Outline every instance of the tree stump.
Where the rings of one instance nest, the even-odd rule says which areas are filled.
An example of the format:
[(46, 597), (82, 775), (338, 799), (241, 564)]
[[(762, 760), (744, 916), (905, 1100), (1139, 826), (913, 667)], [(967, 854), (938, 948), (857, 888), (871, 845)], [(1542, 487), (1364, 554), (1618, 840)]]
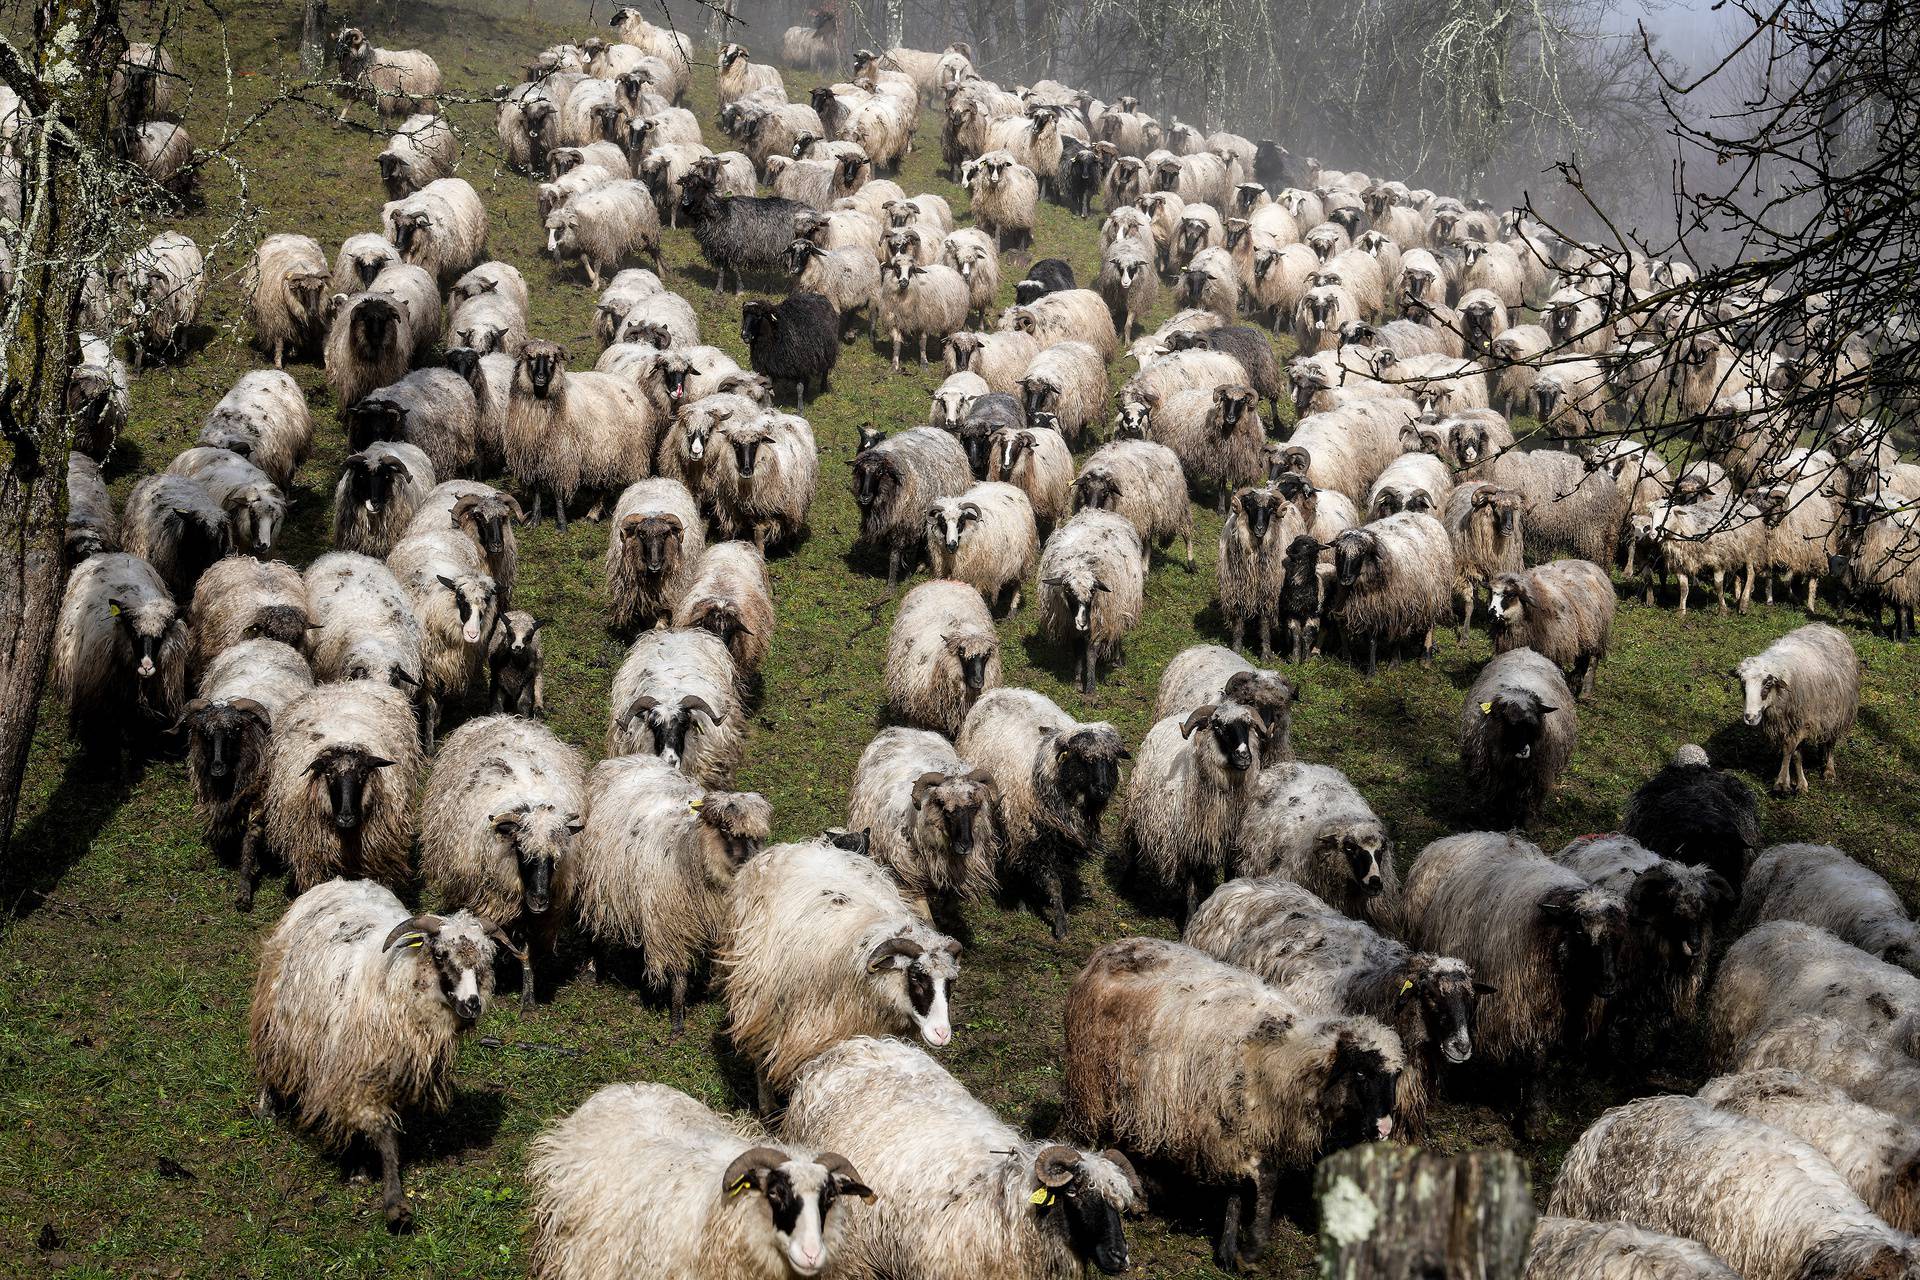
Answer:
[(1322, 1280), (1521, 1280), (1536, 1215), (1523, 1162), (1511, 1152), (1491, 1149), (1450, 1158), (1395, 1144), (1378, 1143), (1354, 1147), (1323, 1160), (1316, 1173), (1315, 1192), (1319, 1222), (1319, 1274)]

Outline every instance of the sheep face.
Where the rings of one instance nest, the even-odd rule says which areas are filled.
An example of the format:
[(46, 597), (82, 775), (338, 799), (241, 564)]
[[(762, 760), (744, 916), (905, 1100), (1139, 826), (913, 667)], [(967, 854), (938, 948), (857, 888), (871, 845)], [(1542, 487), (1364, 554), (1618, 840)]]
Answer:
[(714, 791), (695, 801), (707, 852), (706, 867), (709, 880), (717, 888), (726, 888), (739, 868), (758, 853), (770, 834), (770, 806), (759, 794)]
[(1055, 380), (1047, 375), (1029, 375), (1021, 379), (1023, 409), (1030, 416), (1040, 412), (1057, 412), (1062, 390)]
[(558, 261), (577, 259), (582, 255), (583, 249), (579, 229), (579, 212), (563, 206), (548, 216), (545, 223), (548, 233), (548, 249)]
[(933, 415), (934, 425), (942, 425), (951, 429), (965, 419), (968, 410), (978, 396), (960, 388), (943, 387), (935, 390), (931, 398), (935, 411)]
[(1303, 416), (1311, 411), (1311, 404), (1315, 396), (1333, 387), (1332, 375), (1326, 366), (1316, 361), (1307, 359), (1297, 359), (1289, 363), (1288, 374), (1292, 400), (1298, 415)]
[(1095, 1157), (1058, 1143), (1043, 1148), (1035, 1156), (1033, 1172), (1039, 1187), (1035, 1200), (1045, 1211), (1055, 1204), (1062, 1204), (1071, 1247), (1077, 1258), (1093, 1262), (1104, 1274), (1118, 1275), (1131, 1266), (1124, 1234), (1124, 1215), (1134, 1210), (1142, 1194), (1137, 1174), (1125, 1156), (1112, 1148)]
[(1541, 900), (1538, 908), (1541, 919), (1555, 934), (1554, 952), (1558, 978), (1566, 992), (1608, 999), (1616, 993), (1618, 963), (1627, 928), (1626, 910), (1617, 895), (1595, 886), (1585, 885), (1556, 889)]
[(694, 717), (699, 716), (709, 724), (717, 723), (719, 717), (705, 700), (695, 695), (684, 696), (677, 704), (664, 703), (651, 695), (642, 695), (628, 708), (622, 724), (629, 729), (639, 726), (647, 735), (648, 753), (658, 756), (668, 764), (677, 767), (685, 755), (688, 734), (697, 727)]
[(1543, 422), (1551, 418), (1564, 396), (1564, 388), (1556, 376), (1544, 374), (1538, 378), (1530, 392), (1535, 416)]
[(1780, 708), (1786, 705), (1791, 692), (1790, 678), (1786, 674), (1761, 667), (1753, 657), (1742, 661), (1733, 671), (1734, 678), (1741, 684), (1744, 702), (1743, 723), (1751, 727), (1761, 725), (1770, 712), (1778, 714)]
[(777, 456), (769, 452), (763, 455), (764, 448), (773, 442), (773, 436), (769, 431), (758, 427), (730, 428), (727, 432), (727, 439), (733, 450), (736, 472), (741, 479), (750, 480), (759, 474), (759, 467), (764, 459)]
[(958, 439), (968, 459), (970, 471), (976, 479), (986, 479), (992, 447), (992, 426), (990, 422), (980, 419), (968, 419), (951, 428)]
[(637, 566), (644, 575), (656, 581), (679, 567), (682, 558), (684, 527), (682, 520), (676, 515), (633, 513), (624, 518), (621, 527), (623, 555)]
[(228, 512), (232, 533), (237, 540), (257, 556), (264, 557), (271, 553), (279, 525), (285, 514), (285, 499), (267, 482), (240, 487), (230, 496)]
[(1670, 968), (1685, 969), (1709, 948), (1712, 928), (1732, 908), (1737, 898), (1728, 882), (1715, 871), (1703, 869), (1696, 875), (1681, 874), (1662, 862), (1637, 879), (1626, 897), (1627, 913), (1634, 925), (1645, 935), (1650, 936), (1664, 954), (1679, 957), (1669, 962)]
[(743, 618), (738, 604), (730, 600), (704, 598), (694, 604), (689, 612), (687, 625), (707, 631), (725, 643), (737, 662), (745, 661), (747, 639), (754, 634)]
[(1111, 511), (1115, 510), (1122, 493), (1120, 486), (1115, 478), (1105, 471), (1091, 471), (1077, 478), (1072, 485), (1073, 510), (1093, 509)]
[(852, 482), (855, 501), (865, 515), (870, 513), (877, 507), (883, 507), (892, 494), (897, 492), (902, 482), (897, 466), (892, 460), (869, 450), (853, 460)]
[(350, 447), (363, 451), (373, 443), (403, 439), (406, 415), (403, 407), (391, 400), (374, 395), (363, 398), (350, 408), (347, 421)]
[(1337, 325), (1342, 309), (1342, 287), (1337, 285), (1319, 285), (1310, 290), (1302, 301), (1301, 305), (1304, 313), (1315, 332), (1325, 332), (1329, 327)]
[(937, 1049), (949, 1043), (952, 1036), (950, 996), (958, 976), (960, 943), (943, 935), (932, 935), (935, 941), (930, 950), (912, 934), (927, 931), (922, 927), (911, 927), (907, 932), (882, 940), (869, 954), (866, 971), (877, 980), (882, 995), (900, 1019), (915, 1027), (926, 1044)]
[[(1510, 490), (1483, 488), (1475, 493), (1471, 501), (1474, 510), (1490, 513), (1486, 518), (1490, 519), (1496, 535), (1503, 539), (1511, 537), (1518, 527), (1518, 523), (1525, 504), (1520, 495)], [(1496, 580), (1494, 591), (1500, 591), (1503, 580), (1512, 577), (1517, 584), (1520, 580), (1517, 575), (1503, 575), (1501, 580)]]
[(875, 1197), (845, 1157), (825, 1152), (817, 1161), (791, 1158), (772, 1147), (755, 1147), (741, 1154), (726, 1170), (719, 1190), (728, 1197), (755, 1192), (766, 1205), (771, 1227), (771, 1245), (794, 1275), (807, 1278), (818, 1275), (838, 1249), (844, 1228), (844, 1215), (832, 1211), (842, 1197), (861, 1198), (871, 1203)]
[(377, 515), (385, 510), (396, 489), (411, 484), (411, 475), (398, 459), (386, 458), (376, 462), (363, 453), (356, 453), (346, 460), (349, 500), (360, 503), (368, 513)]
[(473, 350), (478, 356), (502, 351), (509, 330), (507, 325), (496, 319), (468, 317), (453, 329), (452, 336), (459, 345), (459, 349)]
[(1391, 1136), (1400, 1063), (1371, 1038), (1344, 1027), (1337, 1035), (1331, 1070), (1320, 1094), (1319, 1109), (1328, 1122), (1328, 1149), (1336, 1149)]
[(418, 688), (419, 680), (401, 665), (385, 645), (376, 640), (367, 639), (353, 644), (341, 660), (342, 678), (348, 680), (370, 680), (384, 682), (396, 688)]
[(1324, 226), (1312, 229), (1305, 241), (1320, 260), (1325, 262), (1341, 251), (1346, 238), (1339, 228)]
[(1349, 205), (1328, 211), (1328, 220), (1342, 229), (1349, 244), (1353, 236), (1361, 235), (1364, 212), (1359, 206)]
[(1207, 732), (1214, 765), (1220, 772), (1245, 773), (1260, 768), (1261, 748), (1266, 732), (1265, 721), (1251, 708), (1228, 702), (1197, 707), (1182, 725), (1182, 736), (1190, 740), (1203, 730)]
[(1051, 765), (1057, 790), (1084, 816), (1093, 817), (1101, 813), (1120, 783), (1121, 762), (1132, 758), (1114, 730), (1102, 728), (1083, 728), (1055, 740), (1051, 747), (1054, 757)]
[(1221, 436), (1229, 435), (1238, 429), (1246, 416), (1255, 412), (1256, 396), (1251, 389), (1243, 385), (1218, 388), (1214, 395), (1214, 426)]
[(1472, 1051), (1471, 1033), (1480, 995), (1493, 993), (1493, 987), (1474, 981), (1469, 966), (1457, 959), (1420, 954), (1413, 959), (1408, 976), (1396, 998), (1396, 1006), (1414, 1005), (1426, 1042), (1437, 1046), (1447, 1061), (1457, 1065), (1469, 1061)]
[(453, 594), (461, 628), (462, 642), (470, 646), (486, 644), (497, 621), (497, 588), (492, 578), (483, 574), (462, 574), (457, 578), (437, 577), (439, 584)]
[(350, 340), (355, 357), (363, 363), (373, 364), (395, 345), (405, 320), (403, 313), (404, 304), (395, 299), (379, 295), (362, 298), (354, 309), (350, 321)]
[(1560, 709), (1543, 701), (1534, 692), (1506, 691), (1481, 706), (1480, 711), (1494, 757), (1516, 762), (1528, 761), (1545, 733), (1547, 717), (1559, 713)]
[(508, 494), (463, 496), (457, 501), (451, 513), (452, 525), (467, 531), (489, 556), (504, 555), (506, 548), (505, 540), (509, 521), (517, 521), (524, 516), (517, 499)]
[(553, 883), (559, 867), (585, 823), (581, 814), (564, 812), (545, 804), (536, 806), (523, 806), (493, 815), (491, 820), (502, 859), (513, 862), (521, 883), (523, 908), (532, 915), (543, 915), (553, 906)]
[(923, 847), (944, 848), (956, 858), (968, 857), (979, 842), (985, 838), (994, 791), (990, 775), (985, 770), (977, 769), (968, 774), (951, 776), (937, 771), (925, 773), (915, 780), (912, 789), (914, 843)]
[(584, 151), (578, 147), (563, 147), (556, 149), (549, 155), (546, 168), (550, 179), (557, 179), (583, 164), (586, 160)]
[(177, 548), (177, 562), (185, 580), (196, 580), (202, 572), (226, 555), (232, 547), (232, 532), (224, 514), (216, 521), (212, 512), (177, 508), (167, 514), (166, 519), (173, 532)]
[(502, 616), (496, 635), (496, 654), (505, 655), (516, 666), (527, 667), (540, 656), (538, 633), (546, 623), (526, 611), (514, 610)]
[[(1353, 529), (1342, 532), (1334, 543), (1336, 580), (1342, 588), (1351, 588), (1364, 577), (1379, 571), (1381, 564), (1381, 548), (1377, 535), (1364, 529)], [(1288, 461), (1293, 450), (1287, 450)]]
[(1493, 304), (1485, 299), (1477, 299), (1469, 304), (1462, 312), (1465, 349), (1469, 355), (1479, 354), (1489, 350), (1494, 336), (1496, 316)]
[(1461, 467), (1471, 467), (1490, 455), (1493, 447), (1489, 430), (1484, 424), (1460, 423), (1452, 426), (1448, 433), (1451, 449)]
[(985, 690), (989, 665), (998, 653), (998, 639), (991, 630), (968, 628), (945, 636), (943, 644), (959, 669), (963, 683), (970, 694), (976, 695)]
[(324, 300), (331, 279), (325, 273), (311, 272), (292, 273), (286, 278), (285, 287), (291, 309), (299, 315), (304, 326), (311, 331), (319, 325), (323, 314)]
[(1334, 865), (1344, 864), (1354, 885), (1368, 897), (1376, 897), (1385, 887), (1384, 868), (1392, 855), (1392, 845), (1384, 830), (1376, 820), (1361, 820), (1350, 823), (1329, 823), (1318, 832), (1315, 846), (1317, 853)]
[(951, 499), (945, 499), (929, 507), (926, 516), (926, 536), (929, 544), (942, 546), (950, 553), (956, 552), (966, 534), (980, 522), (982, 514), (979, 504)]
[(1074, 630), (1084, 635), (1091, 631), (1099, 596), (1110, 594), (1111, 588), (1088, 569), (1082, 568), (1067, 576), (1042, 579), (1043, 585), (1055, 588), (1066, 598)]
[(1151, 428), (1153, 412), (1157, 404), (1157, 397), (1149, 394), (1123, 401), (1116, 415), (1114, 435), (1116, 439), (1147, 439)]
[[(523, 385), (534, 398), (545, 399), (551, 394), (556, 380), (564, 376), (566, 353), (564, 348), (549, 342), (529, 342), (523, 348), (516, 370), (515, 387), (517, 391)], [(678, 395), (672, 386), (669, 373), (669, 392), (677, 400)]]
[(216, 797), (229, 797), (263, 769), (269, 722), (268, 711), (255, 700), (242, 698), (216, 703), (197, 697), (187, 704), (182, 718), (189, 735), (189, 752), (194, 774)]
[(334, 745), (328, 747), (311, 761), (306, 771), (312, 787), (324, 794), (326, 806), (331, 813), (335, 828), (342, 833), (356, 831), (363, 823), (366, 811), (367, 785), (375, 771), (390, 766), (394, 763), (356, 746)]
[(1235, 509), (1242, 521), (1249, 539), (1255, 547), (1263, 545), (1275, 519), (1286, 506), (1286, 501), (1276, 490), (1269, 488), (1257, 489), (1245, 488), (1234, 495)]
[(394, 218), (393, 241), (403, 260), (411, 262), (417, 256), (415, 247), (429, 244), (434, 234), (434, 224), (431, 215), (424, 210), (412, 209), (402, 209)]
[(945, 357), (952, 364), (954, 372), (968, 372), (980, 349), (982, 338), (979, 334), (963, 332), (949, 335), (943, 344)]
[(1403, 299), (1425, 302), (1435, 283), (1437, 277), (1433, 271), (1419, 266), (1404, 266), (1401, 273), (1401, 288)]
[(464, 912), (448, 921), (436, 916), (414, 917), (395, 926), (381, 948), (389, 952), (397, 946), (425, 951), (433, 964), (441, 999), (461, 1022), (471, 1024), (482, 1016), (494, 990), (493, 960), (496, 944), (505, 944), (505, 937), (494, 924), (479, 921)]
[[(784, 255), (783, 266), (788, 274), (797, 277), (802, 275), (811, 259), (821, 254), (822, 250), (810, 240), (802, 238), (792, 242)], [(743, 308), (743, 327), (745, 314)]]

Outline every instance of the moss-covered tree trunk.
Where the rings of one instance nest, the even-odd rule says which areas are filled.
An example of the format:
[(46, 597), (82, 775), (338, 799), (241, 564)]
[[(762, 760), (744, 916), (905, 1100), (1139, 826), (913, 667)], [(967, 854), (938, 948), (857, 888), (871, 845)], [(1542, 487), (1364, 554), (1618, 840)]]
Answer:
[(1478, 1151), (1452, 1158), (1394, 1144), (1370, 1144), (1340, 1152), (1322, 1162), (1316, 1174), (1315, 1189), (1320, 1225), (1319, 1275), (1324, 1280), (1521, 1280), (1535, 1218), (1525, 1167), (1518, 1157), (1507, 1151)]

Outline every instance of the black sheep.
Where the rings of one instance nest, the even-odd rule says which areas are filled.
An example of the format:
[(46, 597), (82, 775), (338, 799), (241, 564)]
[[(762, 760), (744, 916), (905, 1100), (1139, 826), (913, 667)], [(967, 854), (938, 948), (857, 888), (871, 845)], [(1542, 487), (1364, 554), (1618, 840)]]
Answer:
[(1279, 611), (1295, 664), (1306, 662), (1317, 640), (1323, 601), (1319, 575), (1320, 553), (1326, 548), (1311, 535), (1303, 534), (1295, 537), (1284, 551), (1284, 575)]
[(796, 235), (796, 215), (812, 212), (806, 205), (779, 197), (723, 196), (716, 191), (713, 172), (695, 170), (683, 178), (680, 206), (706, 259), (716, 270), (716, 294), (722, 292), (729, 272), (733, 275), (737, 293), (744, 291), (743, 274), (745, 270), (776, 271)]
[(1077, 287), (1071, 265), (1062, 259), (1050, 258), (1033, 263), (1024, 279), (1015, 284), (1016, 303), (1020, 305), (1029, 304), (1041, 297), (1051, 293), (1075, 289)]
[(976, 399), (969, 407), (963, 423), (984, 423), (988, 436), (1002, 428), (1020, 430), (1027, 427), (1028, 421), (1019, 398), (1005, 393), (991, 392)]
[(1254, 178), (1272, 194), (1276, 194), (1281, 190), (1294, 185), (1290, 178), (1291, 154), (1281, 145), (1270, 139), (1262, 139), (1257, 143), (1254, 164)]
[(1105, 143), (1089, 146), (1072, 139), (1063, 139), (1063, 145), (1072, 149), (1063, 152), (1059, 178), (1063, 201), (1078, 216), (1089, 217), (1093, 201), (1102, 191), (1113, 148), (1111, 144)]
[(1673, 760), (1643, 784), (1628, 801), (1620, 830), (1662, 857), (1680, 862), (1707, 865), (1736, 888), (1742, 883), (1748, 861), (1762, 845), (1757, 805), (1752, 790), (1738, 776), (1715, 769), (1699, 746), (1683, 746)]
[(818, 292), (796, 291), (778, 304), (756, 300), (743, 305), (741, 337), (750, 350), (752, 370), (766, 376), (776, 389), (782, 381), (795, 381), (799, 408), (804, 409), (808, 385), (817, 383), (816, 391), (824, 391), (839, 354), (839, 316), (827, 298)]
[(1181, 330), (1169, 336), (1168, 345), (1171, 350), (1208, 349), (1232, 355), (1247, 372), (1246, 382), (1269, 406), (1269, 423), (1278, 424), (1278, 399), (1290, 389), (1267, 336), (1260, 330), (1250, 326), (1238, 325), (1201, 331)]

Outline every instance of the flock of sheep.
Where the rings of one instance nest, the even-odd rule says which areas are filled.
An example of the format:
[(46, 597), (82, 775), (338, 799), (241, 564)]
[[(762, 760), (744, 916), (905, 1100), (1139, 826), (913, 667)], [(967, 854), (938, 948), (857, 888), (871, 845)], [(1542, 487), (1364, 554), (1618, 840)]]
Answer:
[[(106, 336), (84, 342), (72, 384), (71, 559), (53, 674), (82, 747), (117, 762), (127, 723), (185, 729), (195, 796), (215, 853), (239, 861), (246, 905), (264, 864), (285, 865), (297, 896), (266, 939), (250, 1019), (261, 1097), (333, 1148), (362, 1138), (380, 1154), (387, 1221), (409, 1221), (398, 1155), (403, 1116), (448, 1101), (455, 1045), (485, 1011), (500, 951), (516, 957), (524, 1002), (569, 932), (602, 954), (637, 949), (681, 1031), (691, 981), (709, 962), (774, 1136), (659, 1084), (606, 1086), (534, 1143), (532, 1272), (543, 1277), (1058, 1276), (1129, 1265), (1123, 1226), (1159, 1170), (1221, 1189), (1217, 1259), (1235, 1266), (1265, 1245), (1279, 1177), (1344, 1144), (1421, 1132), (1444, 1070), (1509, 1081), (1521, 1131), (1554, 1054), (1587, 1044), (1637, 1068), (1704, 1003), (1716, 1077), (1696, 1097), (1652, 1096), (1605, 1113), (1568, 1156), (1535, 1243), (1529, 1276), (1869, 1280), (1919, 1276), (1920, 944), (1888, 884), (1835, 848), (1764, 844), (1752, 793), (1690, 746), (1634, 794), (1618, 831), (1548, 854), (1523, 838), (1578, 745), (1578, 712), (1610, 643), (1614, 564), (1723, 585), (1832, 576), (1911, 627), (1914, 468), (1862, 424), (1835, 434), (1853, 453), (1807, 452), (1771, 399), (1821, 373), (1723, 337), (1664, 340), (1699, 316), (1635, 315), (1625, 304), (1687, 267), (1615, 259), (1455, 199), (1294, 161), (1276, 144), (1196, 131), (1049, 81), (1014, 93), (979, 76), (964, 48), (858, 55), (853, 78), (790, 101), (781, 73), (732, 43), (718, 51), (719, 126), (739, 149), (713, 154), (686, 108), (691, 42), (621, 9), (613, 39), (547, 49), (498, 101), (506, 161), (537, 178), (549, 250), (599, 291), (593, 368), (527, 330), (527, 282), (487, 254), (487, 209), (463, 178), (431, 57), (339, 38), (344, 95), (404, 121), (379, 159), (384, 224), (328, 253), (301, 234), (266, 238), (246, 287), (261, 367), (213, 406), (199, 441), (113, 506), (98, 469), (127, 420), (129, 369)], [(924, 426), (865, 434), (850, 469), (861, 532), (894, 586), (924, 562), (887, 642), (888, 727), (861, 754), (844, 829), (773, 847), (767, 800), (732, 788), (756, 677), (777, 627), (766, 559), (803, 535), (819, 475), (812, 427), (773, 399), (828, 392), (839, 349), (863, 321), (875, 340), (948, 366)], [(1069, 885), (1122, 787), (1124, 861), (1184, 925), (1184, 942), (1118, 939), (1092, 954), (1067, 999), (1063, 1143), (1028, 1138), (979, 1102), (927, 1052), (952, 1041), (959, 913), (1004, 885), (1023, 887), (1064, 937)], [(1494, 652), (1461, 704), (1459, 752), (1488, 829), (1434, 841), (1399, 875), (1387, 825), (1339, 770), (1293, 759), (1294, 680), (1235, 651), (1430, 655), (1435, 629), (1485, 613)], [(1192, 547), (1194, 496), (1224, 512), (1217, 593), (1233, 646), (1195, 645), (1161, 674), (1153, 728), (1135, 745), (1030, 690), (1004, 687), (994, 618), (1032, 605), (1089, 695), (1139, 620), (1154, 548)], [(514, 606), (520, 522), (607, 514), (606, 619), (629, 637), (598, 765), (542, 725), (541, 622)], [(1844, 631), (1810, 623), (1739, 665), (1746, 715), (1780, 752), (1779, 791), (1832, 764), (1859, 707), (1860, 666)], [(92, 323), (131, 338), (136, 365), (174, 353), (208, 279), (194, 242), (169, 231), (99, 281)], [(317, 430), (285, 359), (319, 356), (352, 451), (334, 490), (333, 550), (300, 571), (273, 556), (291, 482)], [(658, 274), (662, 225), (689, 227), (722, 287), (784, 269), (795, 292), (742, 306), (749, 369), (701, 341), (696, 313)], [(1007, 243), (1028, 244), (1042, 197), (1106, 216), (1094, 289), (1057, 258), (1031, 263), (990, 329)], [(1675, 475), (1652, 449), (1602, 433), (1612, 405), (1709, 408), (1728, 396), (1726, 433)], [(172, 61), (138, 45), (119, 83), (135, 163), (170, 182)], [(945, 105), (940, 150), (969, 191), (972, 225), (890, 181), (929, 101)], [(1516, 449), (1505, 412), (1525, 409), (1575, 451)], [(831, 31), (787, 32), (790, 65), (832, 67)], [(1246, 314), (1292, 332), (1301, 353), (1284, 371)], [(1136, 339), (1169, 279), (1185, 310)], [(1140, 365), (1111, 405), (1107, 367), (1126, 348)], [(441, 735), (442, 716), (479, 702), (490, 711)], [(440, 915), (402, 905), (418, 885)]]

